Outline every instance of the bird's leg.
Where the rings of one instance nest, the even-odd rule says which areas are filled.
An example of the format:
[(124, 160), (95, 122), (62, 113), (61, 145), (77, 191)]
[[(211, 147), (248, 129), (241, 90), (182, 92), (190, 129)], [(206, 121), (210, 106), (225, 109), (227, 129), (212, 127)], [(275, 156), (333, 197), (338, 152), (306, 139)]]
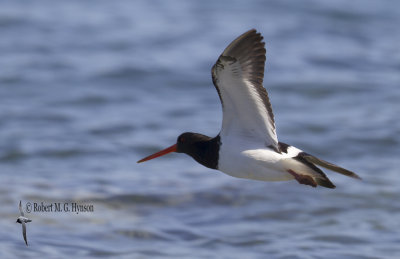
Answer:
[(301, 184), (309, 185), (316, 188), (317, 184), (314, 179), (310, 176), (306, 175), (301, 175), (297, 173), (292, 170), (289, 169), (288, 172), (295, 177), (296, 180)]

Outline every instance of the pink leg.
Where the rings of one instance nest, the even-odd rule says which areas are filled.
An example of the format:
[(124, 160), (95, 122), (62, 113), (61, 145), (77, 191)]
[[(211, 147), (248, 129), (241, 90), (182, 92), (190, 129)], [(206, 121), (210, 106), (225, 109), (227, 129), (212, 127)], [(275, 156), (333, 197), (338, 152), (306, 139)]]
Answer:
[(289, 169), (288, 172), (295, 177), (296, 180), (301, 184), (309, 185), (316, 188), (317, 184), (311, 176), (306, 175), (302, 175), (298, 174), (292, 170)]

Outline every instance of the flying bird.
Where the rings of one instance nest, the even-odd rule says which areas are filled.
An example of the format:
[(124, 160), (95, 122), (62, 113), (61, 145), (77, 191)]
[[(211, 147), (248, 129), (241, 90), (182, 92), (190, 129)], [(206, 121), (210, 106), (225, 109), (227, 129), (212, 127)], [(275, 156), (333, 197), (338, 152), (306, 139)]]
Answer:
[(16, 223), (18, 223), (22, 224), (22, 232), (24, 240), (27, 246), (28, 246), (28, 244), (26, 234), (26, 223), (31, 222), (32, 220), (25, 217), (22, 208), (21, 200), (20, 202), (19, 205), (20, 216), (17, 219)]
[(175, 144), (163, 150), (138, 161), (139, 163), (162, 156), (171, 152), (184, 153), (190, 156), (199, 163), (209, 168), (219, 170), (226, 174), (234, 177), (265, 181), (284, 181), (296, 179), (298, 183), (314, 187), (318, 185), (328, 188), (336, 188), (319, 166), (353, 178), (361, 179), (357, 174), (334, 164), (318, 158), (295, 147), (278, 141), (273, 112), (267, 91), (263, 86), (264, 70), (266, 55), (265, 44), (260, 33), (253, 29), (246, 32), (234, 40), (222, 53), (212, 68), (212, 80), (221, 101), (223, 110), (222, 128), (217, 136), (213, 138), (197, 133), (187, 132), (180, 135)]

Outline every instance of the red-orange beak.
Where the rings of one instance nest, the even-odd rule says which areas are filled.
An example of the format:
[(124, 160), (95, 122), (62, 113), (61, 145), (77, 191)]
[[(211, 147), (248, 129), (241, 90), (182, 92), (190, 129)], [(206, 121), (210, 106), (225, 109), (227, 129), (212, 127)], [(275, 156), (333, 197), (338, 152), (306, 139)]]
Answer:
[(138, 163), (144, 162), (158, 157), (165, 155), (172, 152), (176, 152), (177, 150), (177, 145), (175, 144), (163, 150), (151, 155), (146, 157), (142, 159), (137, 162)]

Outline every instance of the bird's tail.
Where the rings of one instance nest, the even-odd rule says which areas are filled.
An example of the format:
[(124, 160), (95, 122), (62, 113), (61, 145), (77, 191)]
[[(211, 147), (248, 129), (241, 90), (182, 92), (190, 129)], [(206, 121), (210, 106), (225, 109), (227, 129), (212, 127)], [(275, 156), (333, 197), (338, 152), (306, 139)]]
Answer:
[(309, 154), (304, 152), (300, 152), (294, 157), (290, 159), (286, 160), (288, 169), (287, 172), (291, 174), (300, 184), (305, 184), (314, 187), (318, 185), (328, 188), (335, 188), (335, 186), (329, 179), (322, 170), (316, 166), (321, 166), (325, 168), (342, 174), (351, 177), (358, 179), (362, 179), (356, 174), (348, 170), (313, 156)]
[(353, 172), (336, 165), (326, 161), (318, 158), (307, 153), (303, 153), (302, 156), (305, 160), (313, 164), (324, 167), (325, 168), (338, 173), (354, 178), (359, 179), (361, 180), (361, 176), (360, 178), (357, 174)]

